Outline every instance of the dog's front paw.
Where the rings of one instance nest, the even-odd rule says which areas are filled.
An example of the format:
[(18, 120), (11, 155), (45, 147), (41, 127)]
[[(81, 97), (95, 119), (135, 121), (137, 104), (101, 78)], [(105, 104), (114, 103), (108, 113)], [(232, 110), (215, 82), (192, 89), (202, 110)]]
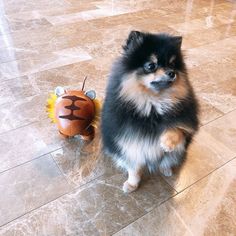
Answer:
[(168, 130), (161, 136), (161, 140), (160, 145), (164, 152), (171, 152), (176, 149), (177, 146), (184, 142), (184, 137), (183, 133), (179, 130), (178, 129), (176, 130)]
[(124, 181), (123, 187), (123, 191), (126, 193), (130, 193), (134, 191), (138, 188), (138, 185), (134, 186), (130, 184), (129, 183), (127, 180), (125, 183)]

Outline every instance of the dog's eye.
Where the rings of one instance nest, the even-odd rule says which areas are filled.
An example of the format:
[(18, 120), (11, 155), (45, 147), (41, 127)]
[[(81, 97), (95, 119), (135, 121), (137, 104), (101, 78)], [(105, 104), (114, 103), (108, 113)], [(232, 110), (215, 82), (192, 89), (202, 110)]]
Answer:
[(168, 71), (167, 70), (166, 75), (167, 75), (171, 78), (173, 78), (171, 79), (175, 78), (175, 74), (176, 75), (174, 71), (172, 70)]
[(154, 72), (157, 68), (157, 64), (153, 62), (148, 62), (144, 64), (144, 68), (145, 72), (149, 73)]

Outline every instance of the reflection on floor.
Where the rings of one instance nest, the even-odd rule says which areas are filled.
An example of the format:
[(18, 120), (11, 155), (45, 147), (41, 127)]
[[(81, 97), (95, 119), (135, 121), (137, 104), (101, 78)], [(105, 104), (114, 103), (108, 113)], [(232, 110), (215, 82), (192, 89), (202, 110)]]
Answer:
[[(0, 194), (0, 235), (8, 236), (17, 235), (119, 235), (236, 235), (236, 229), (236, 90), (235, 63), (236, 53), (236, 26), (235, 22), (236, 6), (235, 1), (217, 0), (206, 1), (202, 0), (158, 0), (130, 0), (118, 1), (100, 0), (88, 1), (66, 0), (0, 0), (0, 7)], [(99, 135), (92, 143), (84, 143), (78, 139), (64, 140), (59, 137), (55, 127), (46, 117), (44, 107), (48, 92), (58, 86), (80, 87), (85, 75), (89, 77), (86, 87), (96, 89), (99, 97), (103, 98), (108, 73), (113, 59), (121, 53), (121, 46), (131, 29), (155, 32), (166, 32), (184, 36), (183, 46), (191, 80), (201, 104), (201, 128), (189, 151), (188, 160), (182, 170), (169, 179), (157, 175), (145, 180), (139, 191), (125, 196), (120, 188), (126, 175), (114, 169), (108, 161), (103, 159)]]

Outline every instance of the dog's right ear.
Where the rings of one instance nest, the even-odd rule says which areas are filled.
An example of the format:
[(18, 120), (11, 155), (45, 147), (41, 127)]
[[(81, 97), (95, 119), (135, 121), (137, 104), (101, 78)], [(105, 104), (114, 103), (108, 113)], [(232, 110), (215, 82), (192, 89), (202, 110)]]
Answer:
[(140, 45), (142, 44), (144, 37), (144, 33), (137, 31), (131, 31), (126, 41), (126, 43), (127, 44), (123, 45), (124, 52), (125, 50), (126, 52), (132, 50), (136, 48)]

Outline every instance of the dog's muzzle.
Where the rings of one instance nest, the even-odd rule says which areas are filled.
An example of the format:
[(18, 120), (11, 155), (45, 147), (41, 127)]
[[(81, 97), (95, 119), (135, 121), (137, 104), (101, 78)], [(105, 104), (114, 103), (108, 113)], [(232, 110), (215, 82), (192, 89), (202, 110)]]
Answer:
[(155, 80), (150, 83), (151, 85), (154, 89), (159, 91), (160, 90), (170, 87), (176, 79), (176, 75), (173, 77), (168, 76), (170, 75), (164, 74), (166, 75), (158, 76), (156, 77)]

